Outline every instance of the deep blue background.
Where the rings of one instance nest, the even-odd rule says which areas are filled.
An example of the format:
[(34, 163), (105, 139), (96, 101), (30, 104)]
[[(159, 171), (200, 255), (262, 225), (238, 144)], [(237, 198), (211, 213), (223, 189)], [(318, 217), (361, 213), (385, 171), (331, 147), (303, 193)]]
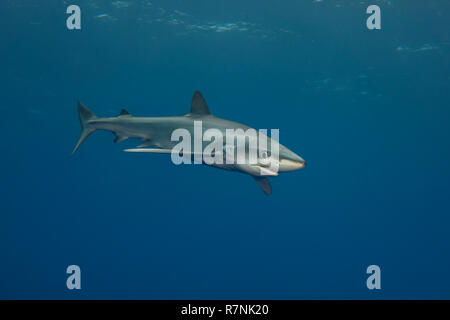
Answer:
[[(202, 299), (395, 298), (450, 298), (450, 126), (449, 1), (321, 1), (167, 1), (130, 1), (127, 8), (111, 1), (4, 1), (0, 5), (1, 170), (0, 182), (0, 298), (198, 298)], [(307, 160), (307, 168), (272, 179), (273, 195), (267, 198), (250, 177), (201, 166), (176, 166), (164, 155), (125, 154), (121, 149), (139, 144), (135, 140), (113, 145), (111, 132), (96, 132), (70, 157), (80, 132), (75, 102), (79, 99), (99, 116), (116, 116), (123, 106), (135, 116), (179, 115), (188, 112), (191, 95), (196, 88), (202, 91), (213, 114), (259, 128), (279, 128), (281, 142)], [(82, 8), (82, 31), (67, 31), (65, 9), (73, 2)], [(376, 292), (366, 289), (366, 267), (372, 263), (382, 266), (382, 290)], [(378, 4), (382, 11), (382, 31), (369, 31), (365, 26), (367, 5)], [(66, 266), (76, 264), (82, 268), (82, 291), (66, 290)], [(252, 23), (247, 30), (218, 32), (214, 25)]]

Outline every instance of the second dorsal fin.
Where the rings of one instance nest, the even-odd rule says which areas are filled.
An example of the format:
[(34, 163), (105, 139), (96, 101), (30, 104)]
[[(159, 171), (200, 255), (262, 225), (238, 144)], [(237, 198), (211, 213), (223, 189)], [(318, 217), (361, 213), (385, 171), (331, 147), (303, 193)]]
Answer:
[(124, 109), (122, 109), (119, 115), (119, 117), (123, 117), (130, 116), (132, 115), (127, 111)]
[(195, 115), (209, 115), (211, 114), (208, 107), (206, 102), (202, 95), (199, 91), (195, 91), (193, 97), (192, 96), (191, 109), (190, 114)]

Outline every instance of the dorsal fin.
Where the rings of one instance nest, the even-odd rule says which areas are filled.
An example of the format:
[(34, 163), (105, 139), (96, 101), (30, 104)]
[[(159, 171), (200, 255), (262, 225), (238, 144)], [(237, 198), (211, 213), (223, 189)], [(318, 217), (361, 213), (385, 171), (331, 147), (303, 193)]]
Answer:
[(208, 107), (206, 102), (202, 95), (199, 91), (195, 91), (193, 96), (192, 99), (191, 105), (191, 109), (190, 113), (196, 115), (209, 115), (211, 114)]
[(127, 116), (131, 116), (131, 114), (127, 111), (124, 109), (122, 109), (119, 115), (119, 117)]

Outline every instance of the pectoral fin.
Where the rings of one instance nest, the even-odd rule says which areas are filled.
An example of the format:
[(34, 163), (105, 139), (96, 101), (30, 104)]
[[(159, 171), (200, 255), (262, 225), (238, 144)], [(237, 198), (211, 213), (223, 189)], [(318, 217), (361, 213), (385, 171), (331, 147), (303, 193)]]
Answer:
[(154, 144), (151, 140), (144, 140), (146, 141), (142, 141), (144, 142), (136, 147), (139, 148), (146, 148), (153, 147), (155, 146), (155, 142)]
[(266, 195), (271, 195), (272, 193), (272, 188), (270, 182), (267, 178), (257, 177), (253, 176), (253, 177), (258, 184)]

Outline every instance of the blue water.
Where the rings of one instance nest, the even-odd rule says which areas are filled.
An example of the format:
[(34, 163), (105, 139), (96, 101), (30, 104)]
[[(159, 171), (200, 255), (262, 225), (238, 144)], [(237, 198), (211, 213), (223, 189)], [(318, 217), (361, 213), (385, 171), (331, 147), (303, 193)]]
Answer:
[[(450, 122), (450, 5), (448, 1), (301, 1), (233, 0), (197, 1), (187, 0), (61, 1), (3, 0), (0, 5), (1, 169), (0, 180), (0, 298), (222, 299), (345, 299), (450, 298)], [(116, 116), (123, 107), (137, 117), (187, 114), (193, 90), (201, 90), (213, 114), (258, 128), (280, 128), (280, 142), (307, 160), (307, 168), (271, 179), (274, 195), (266, 196), (249, 176), (196, 165), (175, 166), (166, 155), (126, 154), (121, 150), (140, 144), (136, 139), (114, 144), (112, 133), (99, 131), (90, 136), (74, 156), (69, 156), (80, 135), (76, 105), (78, 98), (99, 116)], [(381, 7), (382, 30), (367, 30), (365, 9), (372, 3)], [(66, 289), (66, 268), (73, 263), (82, 269), (81, 291)], [(78, 4), (82, 12), (82, 30), (66, 29), (67, 5)], [(381, 290), (366, 289), (366, 268), (373, 263), (381, 267)]]

